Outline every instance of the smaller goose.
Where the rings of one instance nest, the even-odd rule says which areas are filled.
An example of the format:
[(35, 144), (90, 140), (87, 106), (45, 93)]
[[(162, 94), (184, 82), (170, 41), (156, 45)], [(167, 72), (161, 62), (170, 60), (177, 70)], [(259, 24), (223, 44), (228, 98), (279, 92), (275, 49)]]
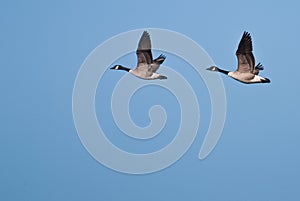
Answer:
[(137, 64), (137, 68), (133, 69), (128, 68), (121, 65), (116, 65), (109, 69), (120, 70), (124, 70), (142, 79), (150, 80), (157, 79), (167, 79), (167, 77), (163, 75), (156, 73), (156, 72), (160, 66), (164, 61), (166, 58), (162, 53), (160, 56), (153, 60), (151, 49), (151, 42), (149, 33), (146, 31), (144, 31), (139, 41), (138, 47), (136, 51), (138, 61)]
[(264, 69), (263, 65), (259, 62), (255, 67), (255, 60), (254, 56), (252, 52), (253, 48), (252, 47), (252, 42), (251, 38), (250, 33), (249, 33), (245, 31), (242, 37), (237, 50), (236, 54), (238, 61), (238, 66), (237, 70), (233, 71), (229, 71), (223, 70), (215, 66), (206, 69), (208, 70), (220, 72), (229, 76), (240, 82), (248, 84), (257, 83), (270, 83), (270, 79), (262, 77), (258, 75), (259, 71)]

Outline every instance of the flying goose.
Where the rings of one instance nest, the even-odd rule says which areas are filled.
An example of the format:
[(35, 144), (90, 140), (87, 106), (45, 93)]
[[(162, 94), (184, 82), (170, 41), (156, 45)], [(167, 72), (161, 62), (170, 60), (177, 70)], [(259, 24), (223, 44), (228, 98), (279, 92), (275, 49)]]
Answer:
[(258, 75), (259, 71), (264, 69), (263, 65), (259, 62), (255, 67), (255, 60), (254, 56), (252, 52), (253, 49), (252, 46), (251, 34), (245, 31), (242, 37), (237, 50), (236, 54), (238, 61), (238, 65), (237, 70), (233, 71), (229, 71), (223, 70), (215, 66), (213, 66), (209, 68), (207, 68), (207, 70), (216, 71), (220, 72), (229, 76), (240, 82), (248, 84), (255, 83), (270, 83), (270, 79), (262, 77)]
[(116, 65), (109, 69), (120, 70), (124, 70), (142, 79), (150, 80), (157, 79), (167, 79), (167, 77), (163, 75), (156, 73), (156, 72), (160, 66), (164, 61), (166, 57), (162, 54), (160, 56), (153, 60), (151, 49), (151, 42), (149, 33), (146, 31), (144, 31), (139, 41), (137, 50), (136, 51), (138, 63), (137, 61), (137, 68), (133, 69), (128, 68), (121, 65)]

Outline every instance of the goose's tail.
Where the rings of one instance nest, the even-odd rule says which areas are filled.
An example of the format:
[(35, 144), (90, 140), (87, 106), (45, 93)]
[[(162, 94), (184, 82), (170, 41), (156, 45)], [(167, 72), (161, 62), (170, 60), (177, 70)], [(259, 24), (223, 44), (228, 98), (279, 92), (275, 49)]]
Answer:
[(268, 78), (264, 78), (260, 80), (262, 81), (260, 82), (265, 83), (270, 83), (271, 82)]
[(160, 75), (156, 78), (161, 79), (167, 79), (167, 77), (163, 75)]

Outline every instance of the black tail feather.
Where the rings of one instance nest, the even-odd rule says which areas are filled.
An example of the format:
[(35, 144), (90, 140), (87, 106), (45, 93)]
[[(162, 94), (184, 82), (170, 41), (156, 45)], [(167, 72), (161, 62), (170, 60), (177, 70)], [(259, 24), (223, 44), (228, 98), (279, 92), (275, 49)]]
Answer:
[(265, 83), (270, 83), (271, 81), (267, 78), (265, 78), (260, 80), (262, 81), (260, 82)]
[(167, 77), (163, 75), (159, 75), (158, 78), (159, 79), (167, 79)]

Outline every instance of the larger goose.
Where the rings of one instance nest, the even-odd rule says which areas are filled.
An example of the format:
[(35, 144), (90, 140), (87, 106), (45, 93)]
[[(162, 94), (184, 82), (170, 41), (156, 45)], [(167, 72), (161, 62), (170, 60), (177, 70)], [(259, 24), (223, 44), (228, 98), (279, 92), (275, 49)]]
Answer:
[(149, 33), (146, 31), (144, 31), (139, 41), (137, 50), (136, 51), (138, 63), (137, 61), (137, 67), (133, 69), (128, 68), (121, 65), (116, 65), (109, 69), (120, 70), (124, 70), (142, 79), (152, 80), (155, 79), (167, 79), (167, 77), (163, 75), (156, 73), (156, 72), (160, 66), (164, 61), (166, 57), (162, 54), (160, 56), (153, 60), (151, 49), (151, 42)]
[(206, 69), (208, 70), (220, 72), (229, 76), (243, 83), (249, 84), (256, 83), (270, 83), (270, 79), (262, 77), (258, 75), (259, 71), (264, 69), (261, 63), (258, 63), (255, 67), (255, 59), (252, 52), (253, 48), (252, 47), (252, 42), (251, 38), (250, 33), (249, 33), (245, 31), (242, 37), (237, 49), (236, 54), (238, 61), (238, 66), (237, 70), (233, 71), (229, 71), (223, 70), (215, 66)]

